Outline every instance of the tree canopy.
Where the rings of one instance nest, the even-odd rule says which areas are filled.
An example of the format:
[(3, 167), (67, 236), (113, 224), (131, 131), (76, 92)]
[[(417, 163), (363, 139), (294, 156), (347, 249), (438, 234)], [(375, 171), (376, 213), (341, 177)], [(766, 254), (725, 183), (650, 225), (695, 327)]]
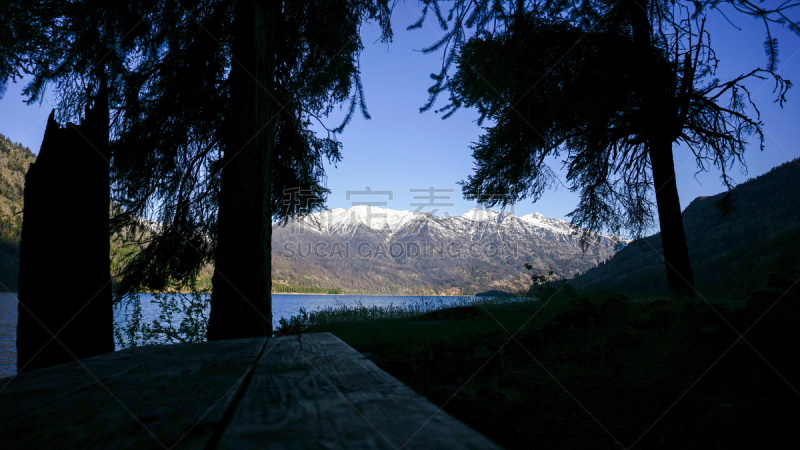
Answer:
[[(784, 25), (797, 33), (797, 24), (786, 16), (794, 5), (786, 4), (770, 10), (745, 2), (730, 2), (738, 11), (755, 16), (765, 23), (767, 66), (724, 82), (714, 78), (718, 63), (704, 26), (707, 13), (729, 2), (694, 2), (690, 7), (673, 1), (639, 2), (647, 7), (653, 64), (645, 67), (635, 49), (627, 2), (548, 2), (499, 1), (452, 2), (446, 18), (438, 1), (426, 1), (421, 19), (409, 28), (419, 28), (430, 12), (448, 33), (424, 52), (446, 52), (441, 72), (430, 76), (436, 82), (429, 90), (429, 101), (421, 110), (431, 110), (441, 92), (449, 92), (449, 102), (436, 110), (447, 118), (462, 106), (478, 108), (480, 125), (487, 119), (494, 123), (473, 147), (477, 168), (464, 185), (465, 196), (503, 205), (529, 198), (535, 201), (557, 182), (554, 171), (543, 161), (549, 156), (563, 157), (568, 169), (568, 184), (581, 193), (581, 202), (572, 215), (577, 226), (595, 230), (605, 228), (618, 232), (623, 228), (639, 233), (652, 223), (651, 177), (645, 156), (647, 142), (659, 133), (671, 141), (685, 144), (695, 155), (701, 168), (714, 164), (722, 171), (723, 183), (730, 188), (732, 181), (726, 173), (732, 162), (742, 163), (748, 136), (756, 135), (764, 146), (758, 114), (748, 115), (747, 107), (755, 107), (744, 82), (749, 78), (774, 78), (777, 102), (783, 103), (791, 83), (772, 72), (778, 58), (777, 38), (773, 37), (768, 25)], [(669, 113), (647, 116), (641, 100), (641, 78), (653, 88), (667, 92), (670, 103), (658, 106)], [(654, 119), (664, 114), (673, 117), (672, 125)]]
[[(77, 118), (97, 93), (103, 76), (108, 79), (110, 95), (112, 199), (121, 209), (114, 226), (145, 225), (138, 217), (158, 221), (162, 226), (149, 230), (144, 250), (131, 261), (121, 283), (123, 293), (145, 288), (158, 290), (191, 280), (202, 266), (213, 259), (216, 242), (218, 204), (225, 136), (222, 123), (229, 114), (230, 69), (238, 64), (233, 55), (235, 2), (203, 0), (175, 3), (130, 2), (124, 6), (91, 0), (69, 2), (54, 0), (27, 3), (25, 13), (40, 25), (40, 35), (49, 37), (49, 44), (20, 54), (26, 57), (25, 69), (34, 75), (25, 92), (34, 102), (52, 85), (59, 98), (59, 117), (63, 120)], [(342, 147), (335, 136), (359, 110), (368, 118), (360, 80), (358, 54), (363, 48), (359, 34), (361, 24), (368, 19), (380, 22), (385, 42), (391, 39), (387, 1), (337, 2), (300, 1), (276, 3), (275, 46), (271, 50), (277, 63), (269, 99), (279, 105), (277, 113), (262, 122), (274, 127), (274, 151), (270, 164), (270, 206), (274, 220), (309, 211), (323, 202), (326, 193), (322, 160), (339, 161)], [(345, 121), (334, 129), (323, 122), (326, 116), (340, 102), (349, 105)], [(302, 189), (303, 201), (284, 202), (286, 189)], [(327, 135), (319, 136), (309, 129), (314, 120), (326, 126)]]
[(421, 110), (431, 109), (441, 92), (449, 92), (449, 102), (437, 110), (447, 118), (461, 107), (476, 107), (480, 113), (479, 124), (488, 118), (493, 123), (472, 147), (476, 171), (463, 182), (464, 197), (502, 206), (528, 198), (536, 201), (559, 180), (546, 162), (549, 157), (559, 157), (566, 168), (568, 188), (580, 195), (579, 205), (569, 214), (575, 227), (584, 229), (584, 242), (595, 232), (604, 229), (617, 233), (625, 229), (638, 236), (653, 223), (655, 205), (658, 209), (671, 289), (686, 294), (693, 290), (672, 160), (672, 144), (682, 143), (693, 152), (700, 170), (715, 166), (722, 171), (723, 185), (733, 187), (727, 172), (734, 163), (743, 164), (748, 137), (755, 135), (763, 146), (762, 125), (746, 84), (747, 79), (774, 79), (776, 100), (782, 105), (791, 83), (775, 73), (778, 47), (768, 25), (782, 24), (798, 33), (798, 26), (786, 16), (795, 5), (788, 2), (770, 11), (745, 2), (732, 2), (737, 10), (762, 19), (767, 27), (767, 69), (758, 68), (727, 82), (714, 78), (718, 63), (705, 25), (709, 12), (727, 2), (632, 1), (608, 2), (453, 1), (445, 19), (438, 1), (426, 1), (421, 19), (409, 28), (419, 27), (431, 11), (448, 33), (424, 52), (444, 52), (442, 70), (432, 76), (429, 101)]

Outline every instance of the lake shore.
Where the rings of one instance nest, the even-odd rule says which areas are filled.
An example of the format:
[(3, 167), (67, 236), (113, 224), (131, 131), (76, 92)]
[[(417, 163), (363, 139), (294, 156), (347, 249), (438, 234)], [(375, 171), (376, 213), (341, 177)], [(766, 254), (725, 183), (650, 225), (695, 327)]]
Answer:
[[(272, 294), (273, 302), (273, 328), (277, 329), (282, 318), (288, 319), (301, 311), (316, 312), (342, 307), (354, 309), (362, 307), (391, 308), (410, 314), (433, 308), (439, 308), (455, 304), (463, 304), (471, 299), (467, 297), (425, 296), (377, 296), (333, 294)], [(16, 371), (16, 354), (17, 301), (15, 293), (0, 293), (0, 378), (14, 375)], [(138, 338), (130, 338), (125, 328), (129, 325), (135, 310), (136, 299), (115, 304), (114, 313), (115, 327), (126, 337), (121, 344), (115, 334), (116, 350), (120, 350), (134, 341), (139, 345), (146, 343), (141, 337), (141, 329), (133, 334)], [(151, 326), (155, 320), (160, 321), (161, 309), (153, 294), (140, 293), (138, 300), (141, 311), (140, 325)], [(177, 325), (185, 316), (176, 310), (173, 317)], [(147, 339), (147, 343), (164, 343), (164, 335), (159, 338)]]

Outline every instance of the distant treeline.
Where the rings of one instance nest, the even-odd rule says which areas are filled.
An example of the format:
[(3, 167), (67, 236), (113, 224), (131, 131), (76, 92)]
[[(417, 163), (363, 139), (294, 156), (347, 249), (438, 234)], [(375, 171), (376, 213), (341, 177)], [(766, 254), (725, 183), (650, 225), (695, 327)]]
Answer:
[(340, 289), (332, 288), (301, 286), (290, 286), (277, 283), (273, 283), (272, 288), (272, 293), (289, 293), (312, 294), (341, 294), (344, 292)]

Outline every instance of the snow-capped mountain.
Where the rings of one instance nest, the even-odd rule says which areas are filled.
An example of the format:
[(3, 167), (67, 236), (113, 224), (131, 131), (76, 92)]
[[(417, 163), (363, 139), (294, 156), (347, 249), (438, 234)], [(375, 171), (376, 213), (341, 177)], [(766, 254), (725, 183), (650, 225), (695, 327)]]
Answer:
[(595, 266), (615, 253), (620, 240), (613, 236), (603, 234), (598, 245), (592, 245), (584, 252), (569, 221), (547, 218), (537, 212), (519, 217), (504, 211), (473, 209), (460, 216), (441, 217), (425, 212), (400, 211), (362, 205), (344, 209), (340, 208), (319, 212), (289, 221), (285, 226), (276, 226), (273, 230), (273, 279), (284, 284), (339, 288), (349, 293), (468, 293), (491, 289), (520, 290), (530, 285), (530, 273), (524, 267), (527, 262), (539, 272), (566, 278)]
[(341, 208), (314, 213), (304, 217), (297, 222), (306, 229), (320, 233), (342, 236), (352, 235), (358, 229), (374, 232), (390, 237), (407, 224), (416, 218), (416, 213), (409, 211), (402, 211), (359, 205), (346, 210)]
[[(500, 229), (527, 234), (558, 235), (564, 237), (574, 236), (574, 230), (569, 222), (559, 219), (548, 218), (537, 212), (519, 217), (505, 211), (500, 212), (475, 208), (460, 216), (437, 217), (427, 212), (417, 212), (359, 205), (348, 209), (338, 208), (310, 214), (290, 224), (295, 231), (306, 230), (321, 234), (348, 238), (352, 237), (359, 231), (380, 235), (384, 240), (389, 241), (396, 236), (402, 236), (419, 231), (423, 226), (442, 234), (453, 236), (485, 232), (486, 224), (496, 224), (492, 229), (496, 231)], [(615, 236), (603, 235), (604, 239), (613, 240)]]

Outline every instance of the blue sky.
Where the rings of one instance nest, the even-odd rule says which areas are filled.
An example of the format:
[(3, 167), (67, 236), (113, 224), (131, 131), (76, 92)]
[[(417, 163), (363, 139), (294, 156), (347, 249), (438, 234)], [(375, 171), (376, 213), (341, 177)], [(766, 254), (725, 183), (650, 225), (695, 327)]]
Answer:
[[(456, 183), (472, 173), (473, 165), (470, 146), (482, 132), (476, 122), (478, 115), (475, 110), (463, 109), (447, 120), (432, 111), (420, 114), (419, 109), (427, 100), (427, 88), (433, 83), (428, 74), (439, 71), (441, 54), (424, 55), (419, 50), (437, 41), (444, 33), (435, 22), (428, 20), (420, 30), (406, 31), (406, 27), (417, 20), (421, 10), (415, 1), (397, 2), (392, 19), (394, 34), (393, 42), (387, 46), (378, 41), (379, 32), (376, 25), (366, 25), (362, 32), (365, 49), (360, 59), (366, 101), (372, 119), (367, 121), (358, 114), (339, 137), (343, 145), (343, 160), (335, 166), (327, 166), (327, 185), (332, 191), (327, 203), (330, 208), (348, 208), (356, 201), (384, 201), (387, 208), (413, 210), (411, 203), (428, 201), (414, 198), (411, 189), (451, 189), (455, 191), (437, 193), (449, 197), (438, 201), (455, 205), (439, 208), (438, 215), (461, 215), (477, 205), (462, 198), (460, 188)], [(775, 166), (800, 156), (800, 85), (789, 91), (787, 105), (782, 109), (773, 103), (772, 82), (753, 80), (748, 85), (761, 112), (765, 135), (765, 152), (759, 152), (755, 140), (746, 154), (748, 173), (742, 174), (737, 166), (730, 172), (738, 183), (761, 174)], [(739, 31), (718, 13), (711, 13), (707, 24), (720, 64), (717, 77), (724, 81), (766, 64), (763, 25), (751, 18), (727, 14)], [(0, 102), (0, 132), (38, 152), (48, 115), (56, 100), (51, 95), (40, 105), (25, 106), (21, 94), (22, 84), (9, 84), (7, 93)], [(676, 175), (682, 204), (684, 208), (696, 197), (711, 195), (723, 191), (717, 171), (699, 173), (691, 153), (676, 147), (675, 154)], [(563, 186), (548, 193), (535, 205), (526, 199), (513, 207), (516, 216), (538, 211), (548, 217), (563, 218), (577, 205), (577, 196)], [(780, 41), (779, 75), (800, 84), (800, 38), (783, 29), (772, 27)], [(385, 195), (358, 196), (367, 186), (376, 191), (393, 191), (392, 199)], [(325, 124), (330, 128), (339, 125), (341, 114), (333, 114)], [(551, 159), (551, 166), (565, 179), (560, 162)]]

